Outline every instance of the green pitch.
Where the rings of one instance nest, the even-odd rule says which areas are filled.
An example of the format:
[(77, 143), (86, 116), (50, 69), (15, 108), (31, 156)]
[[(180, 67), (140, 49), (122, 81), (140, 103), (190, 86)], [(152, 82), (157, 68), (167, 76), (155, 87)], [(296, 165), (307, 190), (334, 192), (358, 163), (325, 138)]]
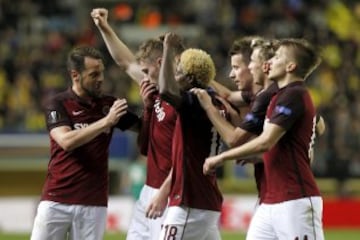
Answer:
[[(325, 233), (325, 239), (328, 240), (359, 240), (360, 233), (360, 229), (358, 230), (326, 230)], [(222, 239), (225, 240), (241, 240), (245, 239), (245, 234), (233, 232), (222, 232)], [(29, 240), (29, 235), (14, 235), (4, 234), (0, 233), (0, 240)], [(105, 240), (122, 240), (126, 239), (124, 234), (116, 233), (108, 233), (104, 239)]]

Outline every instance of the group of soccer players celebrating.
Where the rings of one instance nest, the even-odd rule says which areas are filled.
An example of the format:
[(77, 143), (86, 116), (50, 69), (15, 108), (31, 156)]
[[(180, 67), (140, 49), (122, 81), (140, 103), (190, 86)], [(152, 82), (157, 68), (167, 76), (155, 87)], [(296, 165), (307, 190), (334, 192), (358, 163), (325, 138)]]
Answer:
[[(322, 199), (311, 169), (315, 139), (325, 130), (323, 118), (318, 115), (304, 81), (320, 63), (318, 52), (310, 43), (302, 39), (267, 39), (257, 36), (249, 36), (235, 40), (229, 51), (232, 66), (229, 75), (238, 88), (235, 92), (216, 81), (216, 67), (210, 55), (202, 49), (185, 47), (180, 36), (171, 32), (159, 37), (145, 40), (134, 54), (116, 34), (108, 22), (108, 11), (102, 8), (92, 9), (91, 15), (113, 59), (139, 86), (143, 104), (143, 113), (139, 120), (128, 111), (124, 100), (110, 100), (104, 118), (111, 113), (111, 121), (105, 121), (104, 127), (86, 135), (88, 139), (69, 150), (63, 149), (64, 162), (67, 155), (75, 154), (71, 161), (86, 162), (86, 156), (77, 155), (77, 148), (85, 148), (86, 144), (96, 145), (104, 131), (110, 131), (117, 125), (124, 130), (129, 128), (138, 132), (138, 143), (140, 152), (147, 157), (146, 181), (136, 202), (127, 236), (127, 240), (148, 239), (154, 240), (167, 239), (192, 239), (215, 240), (220, 239), (219, 222), (223, 198), (216, 179), (216, 169), (230, 159), (240, 164), (254, 164), (254, 173), (259, 195), (259, 201), (248, 230), (246, 240), (263, 239), (324, 239), (322, 227)], [(76, 206), (91, 206), (78, 217), (82, 220), (75, 224), (72, 220), (66, 220), (66, 228), (60, 231), (55, 227), (44, 227), (47, 223), (57, 224), (47, 218), (37, 215), (31, 239), (65, 239), (67, 233), (73, 239), (102, 239), (104, 232), (104, 213), (96, 214), (98, 207), (107, 207), (97, 201), (62, 201), (61, 191), (50, 190), (42, 202), (46, 201), (49, 207), (59, 204), (65, 205), (58, 208), (56, 221), (61, 221), (61, 214), (65, 211), (83, 211)], [(48, 116), (53, 144), (60, 145), (67, 137), (60, 135), (61, 131), (71, 131), (70, 126), (57, 129), (68, 121), (62, 117), (72, 112), (48, 109)], [(90, 95), (82, 80), (86, 74), (95, 79), (103, 70), (101, 63), (95, 72), (77, 70), (81, 73), (74, 72), (72, 77), (82, 82), (79, 87), (85, 94), (77, 96), (97, 102), (99, 97)], [(100, 118), (91, 120), (83, 130), (97, 124)], [(83, 109), (70, 109), (74, 113), (82, 113)], [(62, 171), (74, 169), (64, 164)], [(81, 223), (86, 223), (88, 231), (84, 230)], [(100, 87), (94, 83), (91, 87), (96, 90)], [(228, 151), (221, 145), (226, 143)], [(96, 177), (89, 174), (93, 182)], [(80, 187), (71, 187), (80, 191)]]

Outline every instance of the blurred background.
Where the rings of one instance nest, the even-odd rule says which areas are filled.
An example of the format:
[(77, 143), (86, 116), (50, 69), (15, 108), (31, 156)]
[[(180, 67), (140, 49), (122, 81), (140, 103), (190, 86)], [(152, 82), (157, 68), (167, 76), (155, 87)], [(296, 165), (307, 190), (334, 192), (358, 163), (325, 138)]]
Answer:
[[(141, 103), (137, 85), (114, 64), (90, 16), (91, 8), (102, 7), (109, 9), (109, 21), (121, 38), (134, 52), (142, 41), (150, 37), (155, 37), (168, 31), (174, 31), (182, 35), (187, 46), (202, 48), (211, 54), (217, 66), (217, 79), (230, 88), (237, 89), (228, 78), (229, 66), (228, 50), (234, 40), (245, 35), (258, 35), (271, 38), (296, 37), (306, 38), (318, 47), (324, 61), (307, 82), (318, 111), (324, 117), (327, 127), (325, 135), (317, 139), (313, 169), (326, 199), (324, 221), (326, 226), (360, 227), (360, 220), (345, 215), (343, 220), (332, 219), (332, 214), (339, 214), (335, 210), (343, 207), (345, 211), (360, 211), (360, 150), (360, 2), (356, 0), (164, 0), (49, 0), (0, 0), (0, 209), (10, 209), (15, 199), (29, 204), (28, 197), (32, 198), (26, 226), (14, 229), (26, 230), (30, 228), (37, 201), (41, 191), (48, 160), (48, 141), (42, 109), (43, 99), (71, 85), (65, 67), (66, 54), (74, 45), (87, 44), (100, 48), (106, 56), (106, 92), (121, 97), (126, 97), (133, 111), (141, 112)], [(130, 207), (143, 183), (145, 171), (145, 160), (138, 154), (135, 143), (136, 136), (129, 132), (115, 132), (112, 143), (110, 161), (111, 195), (118, 198), (116, 202)], [(243, 195), (250, 196), (243, 209), (238, 211), (240, 216), (246, 210), (248, 214), (256, 200), (256, 191), (252, 176), (251, 166), (242, 167), (227, 164), (221, 173), (220, 183), (224, 193), (235, 197), (237, 206), (244, 204)], [(223, 217), (224, 226), (246, 229), (247, 225), (242, 220), (235, 225), (227, 218)], [(127, 220), (119, 227), (110, 219), (115, 229), (126, 229)], [(9, 226), (3, 223), (0, 216), (0, 230), (9, 230)], [(235, 207), (233, 202), (225, 206), (229, 213)], [(114, 214), (115, 218), (128, 218), (127, 212), (124, 217)]]

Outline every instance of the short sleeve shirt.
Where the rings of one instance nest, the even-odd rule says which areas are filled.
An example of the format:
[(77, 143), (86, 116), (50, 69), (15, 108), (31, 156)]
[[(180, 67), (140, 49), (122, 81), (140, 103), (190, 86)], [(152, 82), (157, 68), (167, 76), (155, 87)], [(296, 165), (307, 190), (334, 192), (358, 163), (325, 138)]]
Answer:
[[(172, 157), (173, 161), (172, 186), (170, 194), (170, 206), (181, 205), (187, 206), (193, 208), (217, 211), (221, 211), (222, 201), (222, 195), (218, 187), (215, 173), (213, 175), (203, 175), (203, 165), (206, 158), (210, 156), (218, 154), (221, 148), (220, 136), (216, 131), (208, 118), (206, 113), (202, 108), (196, 96), (189, 92), (185, 92), (182, 96), (182, 104), (178, 110), (178, 116), (174, 132), (173, 147)], [(227, 116), (225, 108), (221, 104), (215, 97), (213, 92), (209, 90), (209, 94), (212, 96), (213, 102), (217, 107), (220, 113), (225, 117)]]
[(177, 113), (173, 106), (161, 99), (158, 94), (153, 98), (155, 99), (153, 109), (149, 112), (150, 116), (148, 117), (150, 122), (147, 131), (146, 141), (140, 141), (144, 144), (147, 144), (146, 148), (147, 150), (147, 166), (146, 185), (156, 188), (160, 188), (161, 185), (167, 177), (171, 169), (172, 163), (171, 158), (172, 142), (177, 115)]
[[(106, 206), (108, 195), (108, 165), (109, 145), (112, 137), (113, 127), (107, 131), (102, 133), (87, 143), (71, 151), (66, 151), (61, 148), (54, 139), (50, 138), (50, 160), (48, 166), (48, 170), (42, 194), (42, 200), (49, 200), (63, 203), (99, 206)], [(89, 125), (105, 116), (116, 99), (110, 96), (103, 96), (103, 97), (86, 101), (78, 96), (70, 89), (60, 93), (51, 99), (46, 103), (45, 110), (46, 121), (48, 130), (61, 126), (68, 126), (72, 129), (79, 129), (88, 127)], [(135, 114), (128, 112), (121, 117), (116, 127), (125, 130), (138, 123), (139, 119)]]
[(311, 196), (319, 196), (320, 193), (315, 181), (310, 165), (310, 151), (314, 142), (316, 121), (315, 110), (311, 97), (303, 82), (294, 82), (279, 90), (276, 95), (272, 98), (266, 114), (266, 121), (279, 126), (286, 130), (285, 135), (268, 151), (264, 155), (264, 163), (266, 179), (266, 192), (263, 203), (275, 203)]

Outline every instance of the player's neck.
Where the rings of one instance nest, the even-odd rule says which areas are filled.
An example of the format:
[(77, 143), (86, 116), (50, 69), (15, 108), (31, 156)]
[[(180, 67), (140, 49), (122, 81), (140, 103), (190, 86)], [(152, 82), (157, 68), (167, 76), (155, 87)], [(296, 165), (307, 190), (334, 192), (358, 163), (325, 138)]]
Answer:
[(281, 88), (285, 87), (290, 84), (294, 82), (303, 81), (304, 81), (303, 78), (290, 74), (287, 74), (285, 77), (277, 81), (278, 87)]

